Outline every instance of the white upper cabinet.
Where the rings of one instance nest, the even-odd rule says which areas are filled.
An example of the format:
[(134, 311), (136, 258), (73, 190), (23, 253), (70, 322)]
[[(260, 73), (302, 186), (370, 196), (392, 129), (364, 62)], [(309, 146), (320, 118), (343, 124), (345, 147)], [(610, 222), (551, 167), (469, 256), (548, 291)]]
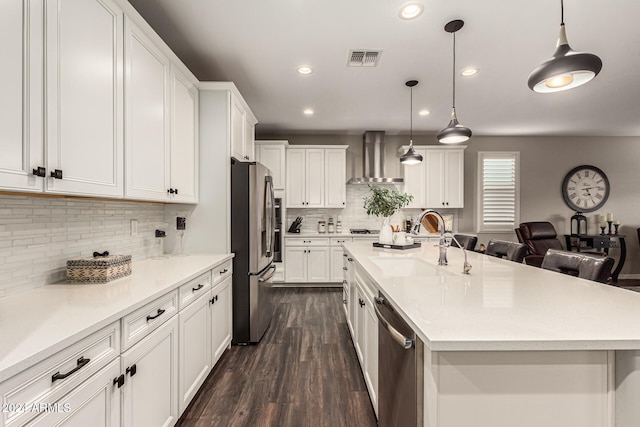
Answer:
[(171, 71), (171, 144), (170, 167), (171, 171), (170, 188), (175, 191), (169, 194), (173, 202), (194, 203), (198, 201), (198, 144), (197, 129), (198, 123), (197, 119), (198, 113), (198, 93), (195, 80), (189, 78), (172, 66)]
[(298, 146), (286, 150), (286, 206), (291, 208), (304, 207), (344, 207), (346, 202), (346, 146), (337, 146), (330, 148), (326, 146)]
[(45, 126), (47, 161), (47, 175), (45, 190), (49, 192), (80, 195), (121, 197), (123, 193), (123, 141), (122, 134), (123, 82), (122, 69), (123, 47), (123, 13), (116, 3), (108, 0), (53, 0), (45, 2), (46, 88)]
[(464, 149), (454, 149), (452, 150), (428, 150), (424, 161), (426, 168), (426, 207), (431, 208), (460, 208), (464, 207)]
[(127, 18), (125, 28), (126, 56), (125, 60), (126, 72), (126, 116), (125, 137), (127, 154), (126, 159), (126, 197), (131, 198), (154, 200), (168, 200), (170, 183), (169, 166), (170, 146), (169, 123), (169, 79), (170, 63), (168, 59), (154, 43), (133, 23)]
[(251, 112), (244, 104), (244, 100), (232, 93), (230, 114), (231, 124), (231, 155), (236, 159), (242, 161), (255, 161), (255, 156), (254, 149), (255, 127), (257, 121)]
[[(422, 155), (424, 160), (418, 165), (403, 165), (404, 191), (415, 196), (409, 207), (416, 208), (464, 208), (464, 150), (467, 146), (451, 147), (423, 147), (414, 147), (416, 152)], [(406, 152), (407, 147), (402, 147), (399, 151)]]
[(285, 190), (286, 164), (286, 149), (288, 146), (288, 141), (264, 141), (255, 141), (256, 161), (257, 161), (267, 166), (272, 172), (274, 187), (275, 190)]
[(325, 149), (325, 171), (324, 175), (325, 181), (325, 207), (333, 207), (342, 208), (346, 206), (346, 149)]
[(4, 0), (0, 4), (0, 50), (3, 54), (3, 65), (0, 69), (0, 91), (3, 95), (0, 99), (0, 144), (2, 148), (0, 159), (0, 190), (43, 191), (45, 177), (34, 175), (33, 170), (40, 167), (43, 175), (46, 171), (43, 157), (42, 116), (43, 77), (42, 70), (42, 30), (42, 1)]

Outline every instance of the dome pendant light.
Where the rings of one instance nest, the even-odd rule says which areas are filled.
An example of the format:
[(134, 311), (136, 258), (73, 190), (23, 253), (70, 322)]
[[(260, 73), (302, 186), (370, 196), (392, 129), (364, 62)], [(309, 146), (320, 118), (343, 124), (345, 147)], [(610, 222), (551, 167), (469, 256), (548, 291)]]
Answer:
[(458, 122), (455, 109), (455, 33), (463, 27), (465, 21), (459, 20), (453, 20), (446, 24), (444, 28), (446, 31), (453, 34), (453, 66), (452, 70), (453, 90), (453, 97), (451, 119), (447, 127), (443, 129), (438, 133), (437, 138), (440, 143), (447, 144), (452, 144), (464, 142), (470, 138), (472, 134), (471, 130)]
[(593, 79), (600, 71), (602, 67), (602, 61), (598, 56), (588, 53), (576, 52), (571, 49), (568, 43), (565, 31), (563, 0), (561, 0), (561, 21), (559, 34), (556, 51), (554, 52), (553, 57), (542, 64), (531, 73), (528, 79), (528, 84), (529, 88), (536, 92), (543, 93), (551, 93), (571, 89), (582, 85)]
[(412, 95), (413, 87), (418, 84), (418, 80), (410, 80), (405, 83), (410, 89), (410, 145), (406, 153), (403, 154), (400, 158), (401, 163), (407, 165), (412, 165), (421, 163), (423, 159), (423, 156), (415, 152), (413, 147), (412, 134), (412, 121), (413, 117), (412, 108)]

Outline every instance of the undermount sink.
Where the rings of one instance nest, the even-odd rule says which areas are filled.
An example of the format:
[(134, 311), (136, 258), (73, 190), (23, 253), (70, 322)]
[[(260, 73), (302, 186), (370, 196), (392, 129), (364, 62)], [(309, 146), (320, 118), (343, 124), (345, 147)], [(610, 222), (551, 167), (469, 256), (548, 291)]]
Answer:
[(441, 276), (456, 276), (452, 272), (445, 270), (446, 267), (439, 266), (431, 264), (419, 258), (413, 257), (370, 257), (369, 259), (381, 269), (386, 276), (393, 277), (406, 277)]

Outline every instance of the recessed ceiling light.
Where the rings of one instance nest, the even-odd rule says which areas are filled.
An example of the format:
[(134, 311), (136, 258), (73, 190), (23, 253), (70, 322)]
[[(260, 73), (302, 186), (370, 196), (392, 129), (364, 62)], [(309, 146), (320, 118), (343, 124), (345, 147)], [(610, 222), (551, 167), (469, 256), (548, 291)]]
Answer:
[(314, 114), (314, 110), (310, 108), (307, 108), (303, 110), (303, 112), (304, 114), (309, 116)]
[(460, 74), (463, 76), (467, 77), (475, 75), (478, 71), (478, 69), (473, 67), (469, 67), (464, 69), (463, 69)]
[(426, 116), (430, 114), (430, 111), (429, 110), (423, 109), (424, 110), (420, 110), (419, 113), (420, 116)]
[(424, 11), (424, 7), (422, 3), (416, 2), (410, 2), (403, 5), (400, 9), (398, 13), (400, 18), (405, 20), (409, 20), (414, 19), (421, 15)]
[(299, 66), (297, 70), (298, 72), (299, 73), (305, 75), (311, 74), (313, 71), (311, 67), (310, 66), (302, 65), (303, 66)]

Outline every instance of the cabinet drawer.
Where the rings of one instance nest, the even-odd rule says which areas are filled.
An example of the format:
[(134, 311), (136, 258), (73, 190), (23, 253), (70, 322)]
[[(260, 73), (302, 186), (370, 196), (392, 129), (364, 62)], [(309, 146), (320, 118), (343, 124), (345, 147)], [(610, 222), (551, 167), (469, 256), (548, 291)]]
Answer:
[(210, 271), (188, 282), (180, 287), (178, 291), (179, 295), (179, 309), (181, 310), (206, 293), (211, 289), (212, 282), (211, 277), (211, 271)]
[(126, 350), (149, 334), (152, 331), (156, 329), (178, 312), (178, 292), (175, 290), (163, 296), (122, 318), (122, 351)]
[(119, 321), (108, 326), (75, 343), (34, 366), (0, 384), (0, 394), (3, 406), (1, 424), (6, 427), (22, 425), (39, 413), (33, 410), (43, 404), (54, 403), (95, 373), (117, 358), (120, 352), (120, 332)]
[(225, 262), (214, 267), (211, 272), (212, 277), (211, 282), (212, 286), (219, 282), (225, 278), (232, 275), (233, 271), (232, 260), (229, 260)]
[(353, 237), (353, 242), (377, 242), (379, 239), (378, 235), (374, 235), (376, 236), (364, 237)]
[(289, 238), (285, 239), (286, 245), (291, 246), (330, 246), (330, 239), (322, 237), (323, 238), (313, 238)]
[(348, 243), (352, 242), (352, 237), (332, 237), (331, 236), (330, 241), (331, 246), (338, 246), (343, 244), (344, 243)]

